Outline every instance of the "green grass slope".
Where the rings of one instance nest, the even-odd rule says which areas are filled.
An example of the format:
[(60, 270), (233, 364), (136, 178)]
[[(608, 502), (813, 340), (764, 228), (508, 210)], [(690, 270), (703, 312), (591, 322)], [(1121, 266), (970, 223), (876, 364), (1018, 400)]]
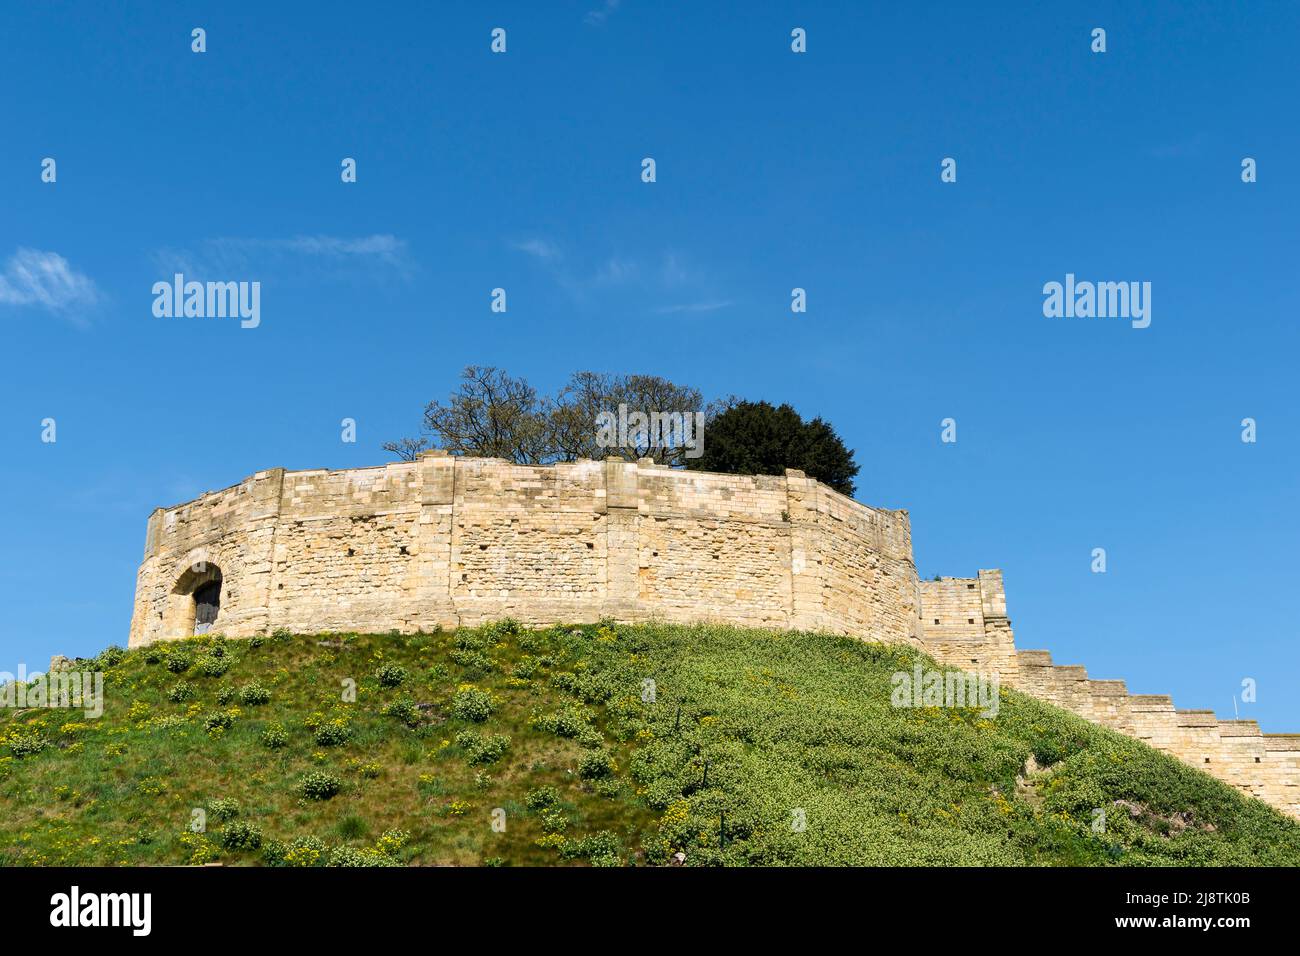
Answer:
[[(539, 865), (664, 865), (680, 852), (688, 865), (1159, 865), (1300, 863), (1300, 825), (1164, 754), (1020, 694), (1003, 689), (1000, 712), (988, 720), (973, 710), (892, 707), (890, 675), (929, 660), (908, 649), (825, 635), (713, 627), (595, 625), (529, 630), (504, 622), (475, 630), (417, 635), (278, 635), (249, 641), (203, 638), (134, 651), (108, 650), (94, 664), (106, 674), (103, 717), (56, 709), (0, 710), (0, 864)], [(1094, 808), (1106, 808), (1105, 832), (1094, 832)], [(643, 701), (646, 679), (654, 681), (654, 703)]]

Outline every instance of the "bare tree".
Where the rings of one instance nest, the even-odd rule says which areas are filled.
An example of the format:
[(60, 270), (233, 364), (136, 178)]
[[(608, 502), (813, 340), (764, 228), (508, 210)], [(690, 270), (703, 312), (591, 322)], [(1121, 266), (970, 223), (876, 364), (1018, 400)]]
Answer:
[(384, 444), (385, 449), (409, 460), (431, 444), (457, 455), (502, 458), (522, 464), (543, 463), (551, 458), (548, 452), (548, 405), (524, 379), (511, 377), (503, 370), (493, 367), (467, 366), (462, 373), (460, 385), (445, 404), (437, 400), (431, 401), (424, 410), (422, 428), (431, 438), (406, 438)]
[[(612, 455), (631, 460), (648, 457), (660, 463), (678, 466), (684, 463), (683, 437), (694, 416), (704, 414), (703, 399), (698, 389), (679, 385), (661, 377), (649, 375), (615, 375), (583, 371), (574, 374), (551, 405), (552, 440), (558, 456), (565, 460), (580, 458), (597, 459)], [(602, 415), (613, 417), (618, 425), (618, 440), (612, 445), (602, 431), (599, 420)], [(664, 429), (653, 427), (637, 428), (628, 422), (639, 413), (647, 423), (668, 422), (677, 426)]]
[(685, 463), (682, 428), (618, 428), (615, 442), (610, 440), (610, 428), (601, 429), (602, 416), (623, 422), (639, 413), (647, 422), (699, 424), (705, 411), (700, 391), (651, 375), (615, 375), (586, 371), (576, 372), (555, 398), (540, 396), (523, 378), (513, 378), (499, 368), (470, 366), (463, 371), (459, 388), (445, 404), (435, 400), (425, 407), (422, 428), (431, 438), (404, 438), (382, 446), (404, 460), (412, 460), (432, 444), (453, 454), (502, 458), (524, 465), (618, 456), (630, 460), (647, 457), (676, 467)]
[(592, 372), (576, 372), (552, 404), (549, 413), (552, 440), (559, 460), (572, 461), (581, 458), (602, 459), (608, 452), (597, 445), (596, 419), (598, 414), (606, 409), (611, 391), (610, 376)]
[(428, 447), (430, 441), (426, 438), (403, 438), (395, 442), (386, 442), (381, 447), (385, 450), (397, 455), (400, 461), (413, 461), (417, 459), (421, 451)]

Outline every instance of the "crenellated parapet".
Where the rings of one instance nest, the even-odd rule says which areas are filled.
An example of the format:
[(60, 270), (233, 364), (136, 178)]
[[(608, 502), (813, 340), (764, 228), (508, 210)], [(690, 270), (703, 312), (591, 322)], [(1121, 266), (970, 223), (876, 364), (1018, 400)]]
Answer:
[(1300, 818), (1300, 735), (1263, 735), (1254, 720), (1222, 720), (1209, 710), (1178, 710), (1169, 695), (1128, 694), (1124, 681), (1090, 679), (1082, 666), (1055, 665), (1048, 651), (1019, 650), (1019, 676), (1011, 683), (1022, 691), (1160, 749), (1288, 813)]

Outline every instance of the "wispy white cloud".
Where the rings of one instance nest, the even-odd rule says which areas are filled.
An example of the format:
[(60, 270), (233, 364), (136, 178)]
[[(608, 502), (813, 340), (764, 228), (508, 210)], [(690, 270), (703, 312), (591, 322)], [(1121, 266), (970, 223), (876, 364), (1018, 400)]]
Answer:
[(684, 257), (675, 251), (669, 251), (663, 256), (660, 272), (663, 283), (668, 287), (685, 287), (693, 285), (706, 284), (708, 279), (698, 270), (690, 265)]
[(619, 285), (636, 279), (641, 271), (637, 262), (623, 258), (613, 257), (605, 262), (590, 278), (591, 285)]
[(616, 294), (637, 296), (643, 305), (648, 301), (670, 299), (667, 304), (648, 309), (653, 314), (700, 313), (711, 312), (733, 305), (732, 300), (719, 295), (712, 278), (703, 270), (691, 265), (681, 253), (670, 251), (658, 257), (631, 257), (615, 255), (593, 264), (590, 257), (571, 256), (556, 242), (543, 236), (509, 242), (510, 247), (529, 256), (577, 303), (586, 305), (598, 296), (606, 298)]
[(390, 234), (375, 234), (370, 236), (352, 237), (317, 235), (282, 238), (215, 238), (202, 240), (191, 247), (164, 247), (152, 256), (156, 266), (163, 270), (174, 270), (195, 275), (229, 276), (253, 269), (304, 267), (327, 264), (331, 267), (382, 268), (405, 273), (412, 267), (406, 242)]
[(569, 291), (577, 298), (584, 298), (587, 292), (600, 288), (614, 287), (634, 280), (641, 271), (639, 264), (633, 260), (615, 255), (593, 269), (589, 266), (584, 269), (573, 264), (558, 244), (548, 238), (533, 237), (529, 239), (510, 241), (510, 247), (527, 255), (533, 259), (551, 275), (557, 283)]
[(697, 313), (710, 312), (729, 307), (733, 304), (731, 300), (710, 300), (665, 306), (654, 310), (658, 314)]
[(589, 11), (584, 15), (584, 22), (591, 24), (599, 24), (604, 22), (614, 13), (619, 9), (621, 0), (604, 0), (603, 6)]
[(390, 262), (406, 254), (406, 243), (389, 234), (376, 234), (370, 236), (354, 238), (326, 236), (302, 236), (289, 239), (255, 240), (244, 240), (245, 244), (254, 249), (259, 248), (278, 250), (299, 254), (338, 257), (371, 256)]
[(88, 307), (100, 300), (101, 296), (97, 286), (89, 277), (73, 268), (64, 257), (54, 252), (20, 247), (6, 262), (0, 277), (0, 304), (19, 306), (33, 306), (53, 312), (65, 313), (72, 309)]
[(512, 242), (511, 246), (515, 249), (526, 253), (539, 260), (552, 260), (560, 258), (561, 253), (558, 247), (548, 240), (535, 238)]

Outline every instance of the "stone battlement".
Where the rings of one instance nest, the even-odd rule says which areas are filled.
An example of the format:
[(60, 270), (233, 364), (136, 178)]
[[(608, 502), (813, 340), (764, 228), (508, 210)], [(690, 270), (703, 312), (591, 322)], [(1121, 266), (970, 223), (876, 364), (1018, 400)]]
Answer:
[(151, 514), (136, 589), (130, 646), (192, 636), (197, 623), (236, 638), (275, 630), (385, 632), (455, 628), (510, 616), (531, 625), (598, 620), (700, 622), (835, 632), (918, 647), (950, 666), (999, 675), (1008, 684), (1158, 747), (1290, 813), (1300, 817), (1300, 735), (1262, 735), (1252, 721), (1220, 721), (1210, 712), (1175, 710), (1169, 697), (1128, 694), (1123, 682), (1090, 680), (1083, 667), (1053, 665), (1049, 652), (1016, 650), (1000, 570), (981, 570), (976, 577), (919, 581), (913, 560), (908, 513), (863, 506), (792, 469), (781, 476), (738, 476), (689, 471), (618, 459), (535, 466), (425, 452), (417, 461), (348, 470), (261, 471), (230, 487)]

